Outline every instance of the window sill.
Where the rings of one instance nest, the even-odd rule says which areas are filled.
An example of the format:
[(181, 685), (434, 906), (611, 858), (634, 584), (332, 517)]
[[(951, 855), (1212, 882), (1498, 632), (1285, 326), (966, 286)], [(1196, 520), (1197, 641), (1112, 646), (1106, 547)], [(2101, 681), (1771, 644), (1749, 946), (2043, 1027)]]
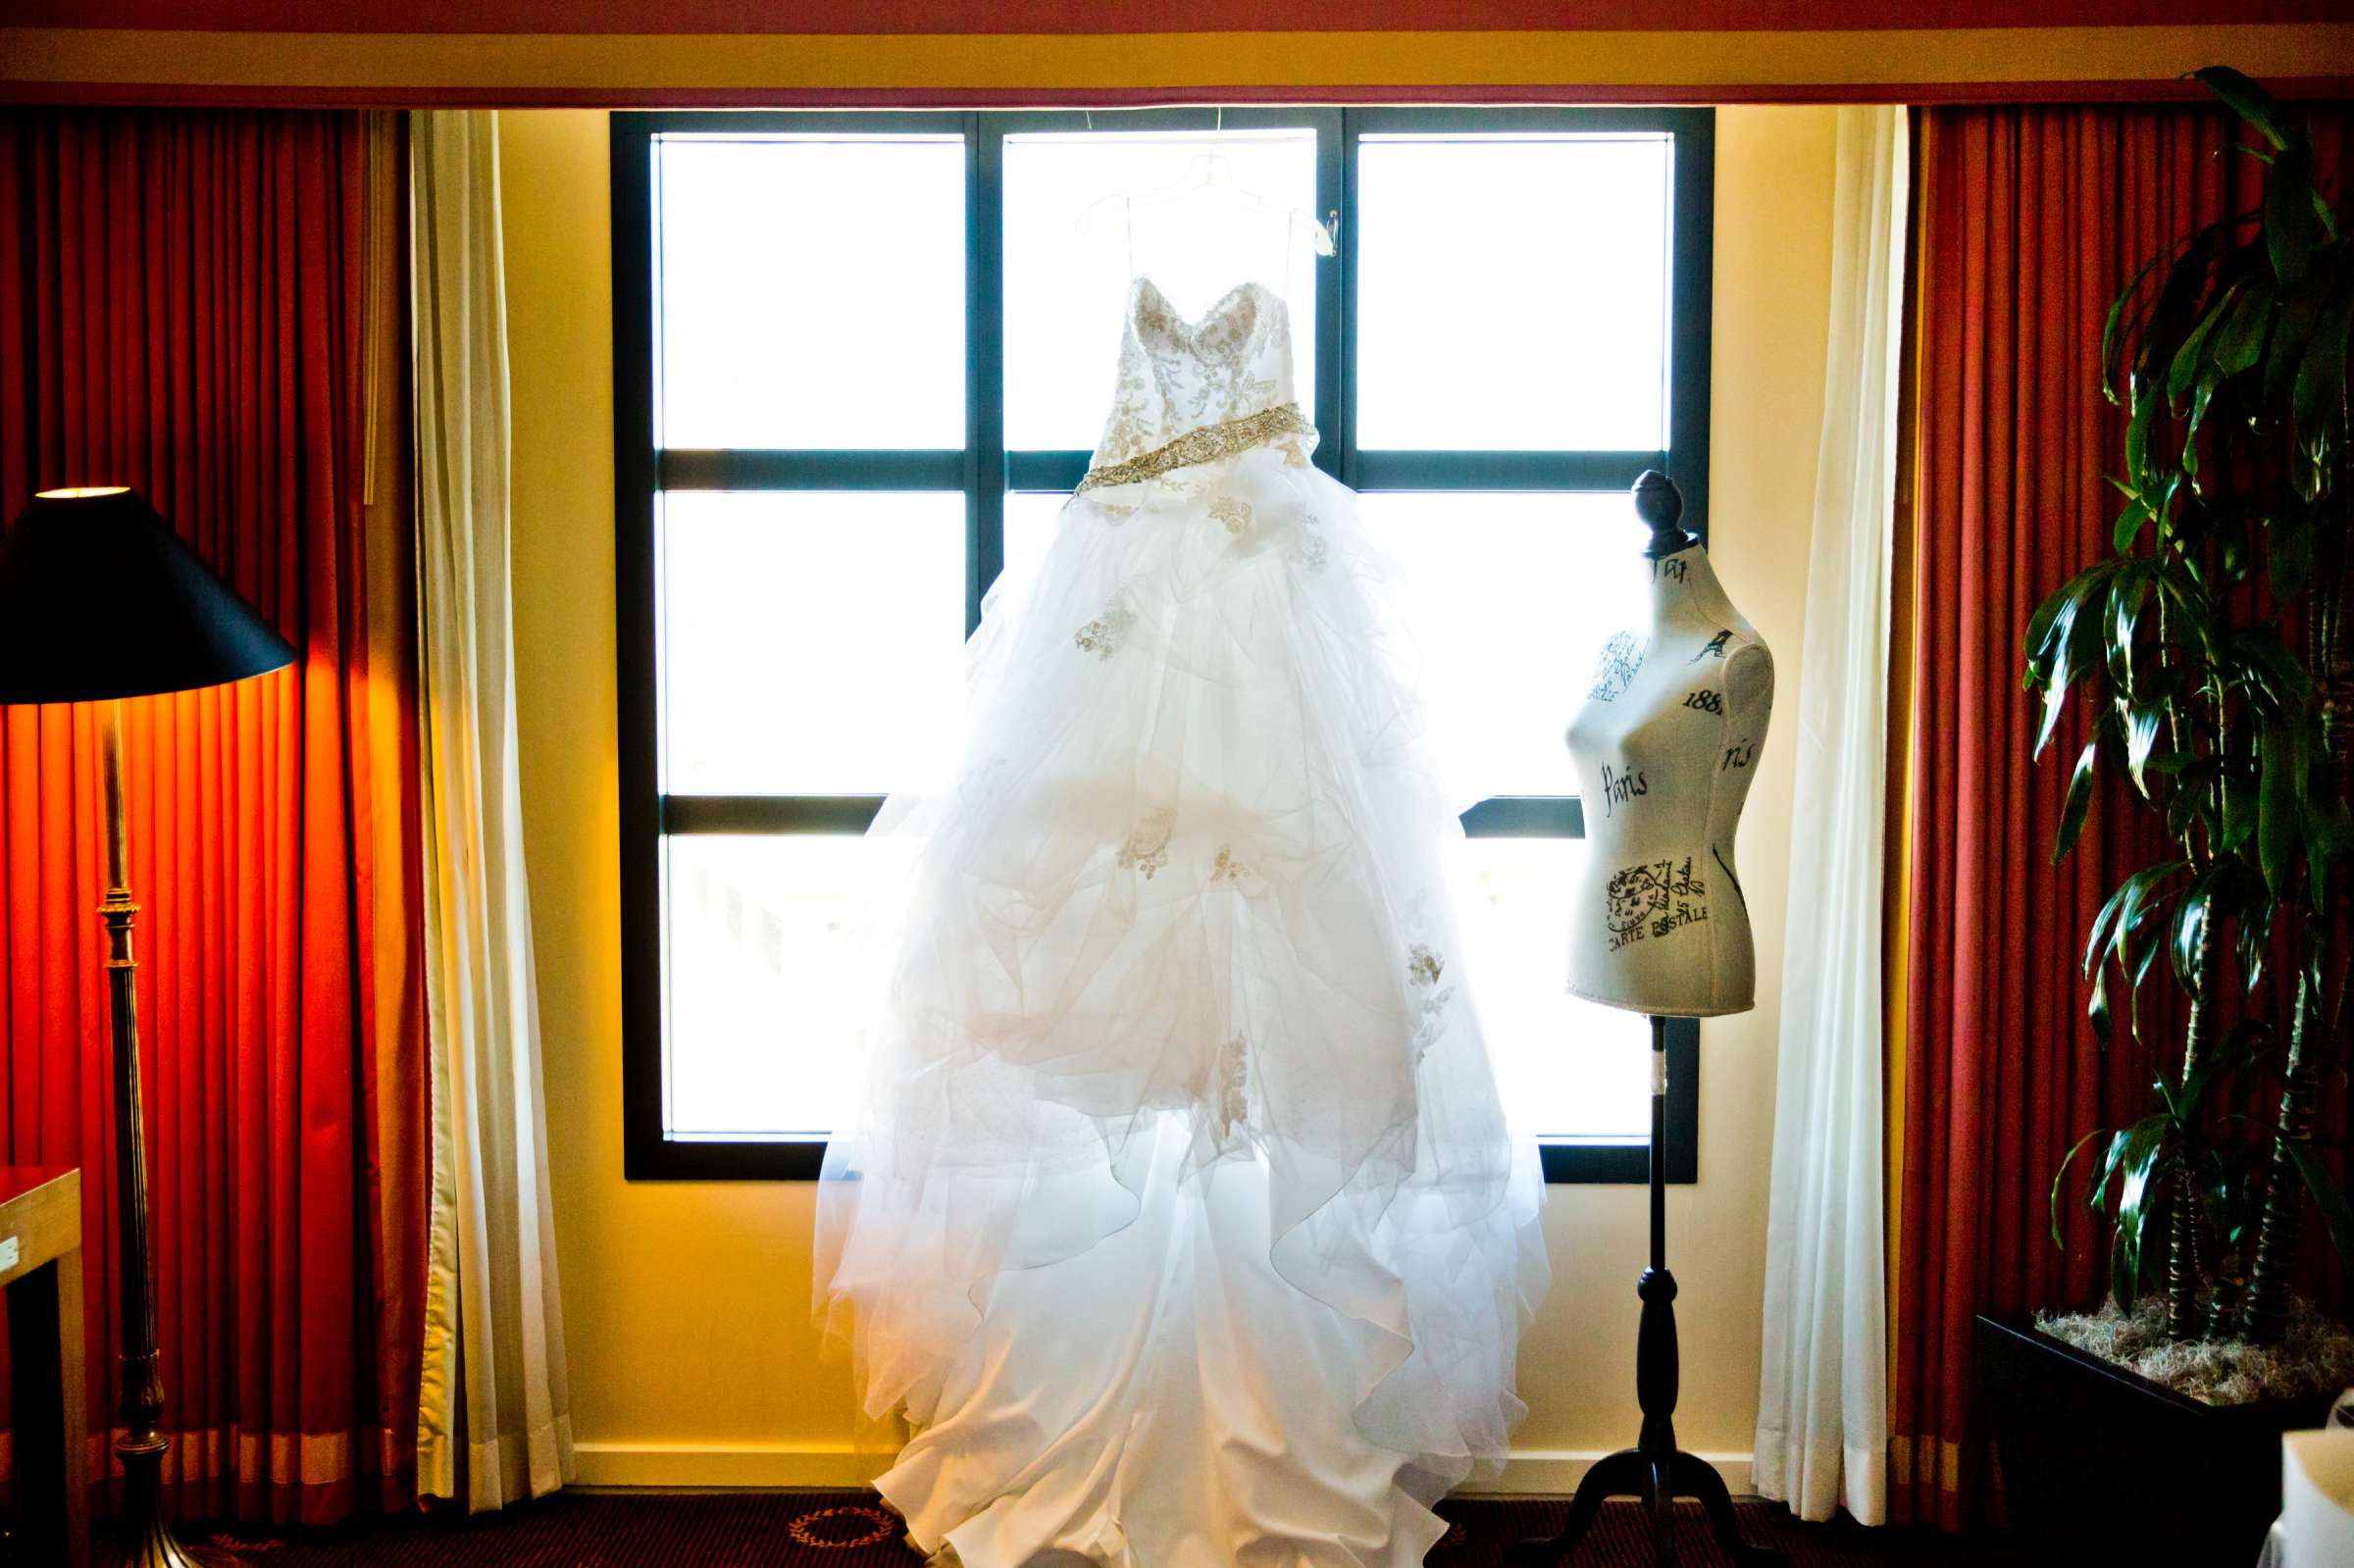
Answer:
[[(624, 1166), (627, 1181), (814, 1181), (818, 1176), (827, 1144), (820, 1139), (782, 1139), (661, 1138), (629, 1149)], [(1643, 1142), (1546, 1142), (1539, 1145), (1547, 1185), (1629, 1185), (1647, 1182), (1647, 1149)], [(1686, 1185), (1696, 1180), (1695, 1153), (1670, 1137), (1666, 1181)]]

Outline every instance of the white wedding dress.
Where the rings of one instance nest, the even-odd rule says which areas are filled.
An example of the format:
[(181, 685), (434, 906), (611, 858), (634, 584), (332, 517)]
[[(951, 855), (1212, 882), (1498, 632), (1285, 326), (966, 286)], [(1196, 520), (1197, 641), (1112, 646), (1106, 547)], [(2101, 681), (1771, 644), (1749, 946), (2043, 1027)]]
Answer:
[(1036, 573), (994, 589), (969, 649), (969, 734), (958, 779), (941, 796), (891, 799), (872, 831), (912, 840), (862, 1114), (829, 1145), (819, 1209), (818, 1303), (847, 1332), (868, 1415), (903, 1413), (915, 1433), (878, 1485), (920, 1548), (970, 1568), (1079, 1561), (1141, 1568), (1410, 1567), (1444, 1531), (1429, 1504), (1507, 1449), (1519, 1331), (1545, 1287), (1535, 1146), (1508, 1134), (1445, 886), (1455, 822), (1424, 750), (1388, 561), (1366, 539), (1352, 493), (1308, 463), (1314, 436), (1293, 403), (1288, 312), (1273, 290), (1245, 283), (1190, 325), (1142, 278), (1131, 288), (1114, 406), (1093, 465)]

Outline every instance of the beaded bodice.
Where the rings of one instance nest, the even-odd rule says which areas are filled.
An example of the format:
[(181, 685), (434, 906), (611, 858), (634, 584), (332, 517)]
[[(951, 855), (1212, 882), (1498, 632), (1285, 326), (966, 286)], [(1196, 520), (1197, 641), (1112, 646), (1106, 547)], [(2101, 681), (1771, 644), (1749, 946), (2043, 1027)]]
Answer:
[(1245, 282), (1228, 291), (1196, 322), (1185, 322), (1151, 278), (1140, 275), (1131, 284), (1112, 407), (1093, 461), (1096, 471), (1112, 471), (1214, 427), (1254, 426), (1285, 434), (1310, 433), (1294, 406), (1293, 359), (1288, 311), (1282, 298), (1260, 282)]

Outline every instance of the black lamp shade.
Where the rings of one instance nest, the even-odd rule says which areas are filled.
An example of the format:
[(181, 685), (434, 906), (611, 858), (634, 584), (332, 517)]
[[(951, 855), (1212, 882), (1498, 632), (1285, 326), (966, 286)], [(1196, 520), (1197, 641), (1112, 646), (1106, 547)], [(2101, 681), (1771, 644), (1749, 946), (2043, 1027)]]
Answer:
[(73, 702), (177, 691), (235, 682), (288, 665), (296, 650), (190, 550), (135, 490), (110, 487), (41, 492), (0, 536), (0, 704)]

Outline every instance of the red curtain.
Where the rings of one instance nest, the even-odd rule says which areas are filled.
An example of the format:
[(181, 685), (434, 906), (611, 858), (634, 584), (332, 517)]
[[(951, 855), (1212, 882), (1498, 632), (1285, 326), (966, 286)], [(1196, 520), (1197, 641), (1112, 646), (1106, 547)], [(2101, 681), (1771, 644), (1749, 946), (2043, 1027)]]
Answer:
[[(179, 1513), (318, 1523), (409, 1497), (413, 1484), (426, 1174), (412, 548), (406, 487), (404, 182), (396, 122), (350, 115), (19, 111), (0, 114), (0, 504), (13, 516), (36, 487), (110, 482), (134, 484), (301, 652), (291, 669), (235, 685), (128, 704), (128, 811), (162, 1356)], [(8, 1088), (0, 1161), (82, 1166), (92, 1427), (105, 1445), (119, 1394), (110, 1063), (99, 943), (100, 818), (91, 707), (0, 708), (0, 1070)]]
[[(2216, 108), (1938, 108), (1921, 113), (1916, 276), (1914, 742), (1909, 767), (1912, 822), (1905, 1093), (1895, 1322), (1893, 1493), (1896, 1515), (1960, 1529), (1975, 1522), (1984, 1459), (1972, 1423), (1972, 1315), (2096, 1301), (2106, 1282), (2101, 1239), (2079, 1201), (2067, 1203), (2064, 1252), (2049, 1238), (2051, 1182), (2069, 1146), (2084, 1133), (2140, 1111), (2153, 1060), (2127, 1043), (2102, 1050), (2083, 1016), (2082, 943), (2098, 906), (2124, 874), (2162, 856), (2160, 826), (2114, 791), (2099, 798), (2076, 852), (2056, 867), (2050, 857), (2069, 771), (2085, 735), (2073, 718), (2040, 764), (2030, 759), (2035, 697), (2021, 688), (2022, 633), (2034, 605), (2079, 567), (2106, 553), (2119, 500), (2102, 476), (2123, 470), (2123, 414), (2099, 393), (2098, 345), (2109, 304), (2147, 256), (2198, 226), (2252, 205), (2261, 166), (2231, 148), (2237, 124)], [(2144, 1024), (2152, 1041), (2178, 1037), (2178, 992), (2160, 976), (2145, 989)], [(2323, 168), (2334, 168), (2347, 116), (2335, 105), (2310, 112)]]

